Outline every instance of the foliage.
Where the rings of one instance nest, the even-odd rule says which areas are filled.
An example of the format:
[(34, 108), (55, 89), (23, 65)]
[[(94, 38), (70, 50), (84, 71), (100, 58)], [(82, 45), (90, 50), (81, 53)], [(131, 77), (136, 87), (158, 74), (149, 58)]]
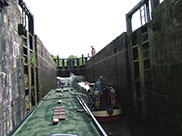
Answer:
[(30, 53), (30, 62), (33, 66), (35, 63), (35, 57), (34, 53)]
[[(81, 66), (85, 64), (85, 59), (83, 60), (83, 64), (82, 62), (82, 58), (78, 58), (77, 56), (71, 55), (70, 56), (69, 55), (67, 59), (64, 59), (64, 65), (65, 67), (68, 66), (68, 61), (72, 60), (73, 62), (74, 60), (74, 66), (78, 66), (77, 63), (77, 59), (79, 59), (79, 65)], [(59, 58), (59, 67), (62, 67), (63, 65), (63, 59)], [(52, 55), (51, 56), (55, 61), (58, 66), (58, 60), (56, 56)]]
[(78, 56), (71, 55), (67, 58), (70, 59), (76, 59), (77, 57)]
[(16, 66), (12, 66), (12, 72), (15, 73), (16, 71)]
[(50, 56), (54, 59), (57, 59), (57, 57), (53, 55)]
[(28, 75), (24, 75), (24, 86), (27, 87), (28, 87)]
[(21, 59), (24, 64), (25, 62), (25, 57), (23, 56), (22, 55)]

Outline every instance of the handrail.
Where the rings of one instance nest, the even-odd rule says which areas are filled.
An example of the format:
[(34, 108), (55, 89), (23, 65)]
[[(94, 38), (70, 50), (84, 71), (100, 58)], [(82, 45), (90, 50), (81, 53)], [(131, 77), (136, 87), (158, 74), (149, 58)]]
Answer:
[(108, 136), (106, 132), (105, 131), (101, 126), (92, 113), (88, 107), (85, 103), (83, 99), (79, 96), (79, 93), (76, 97), (79, 102), (83, 108), (91, 118), (93, 120), (101, 134), (104, 136)]

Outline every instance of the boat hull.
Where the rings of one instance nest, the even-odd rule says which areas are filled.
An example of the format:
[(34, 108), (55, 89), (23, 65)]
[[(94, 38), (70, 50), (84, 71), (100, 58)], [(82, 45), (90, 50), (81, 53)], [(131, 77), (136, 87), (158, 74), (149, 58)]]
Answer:
[(113, 113), (111, 114), (109, 114), (107, 110), (104, 110), (92, 111), (93, 115), (95, 116), (98, 121), (104, 122), (117, 120), (121, 119), (122, 115), (122, 110), (120, 109), (113, 109)]

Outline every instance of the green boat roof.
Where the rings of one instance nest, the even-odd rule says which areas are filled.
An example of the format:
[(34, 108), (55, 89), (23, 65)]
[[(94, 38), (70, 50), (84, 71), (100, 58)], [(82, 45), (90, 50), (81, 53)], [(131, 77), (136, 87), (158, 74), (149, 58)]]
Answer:
[[(100, 134), (97, 129), (92, 120), (86, 113), (87, 112), (77, 112), (77, 109), (83, 109), (73, 93), (72, 88), (70, 87), (67, 92), (63, 92), (63, 96), (61, 97), (59, 96), (60, 92), (56, 92), (56, 89), (50, 91), (45, 99), (43, 99), (37, 107), (31, 114), (22, 124), (14, 133), (13, 136), (45, 136), (55, 134), (72, 134), (80, 136), (91, 136), (96, 135), (94, 136), (99, 136)], [(65, 108), (65, 112), (66, 116), (65, 120), (60, 120), (58, 124), (53, 126), (52, 121), (54, 110), (56, 106), (64, 106)], [(57, 103), (58, 100), (62, 100), (62, 103), (60, 104)]]

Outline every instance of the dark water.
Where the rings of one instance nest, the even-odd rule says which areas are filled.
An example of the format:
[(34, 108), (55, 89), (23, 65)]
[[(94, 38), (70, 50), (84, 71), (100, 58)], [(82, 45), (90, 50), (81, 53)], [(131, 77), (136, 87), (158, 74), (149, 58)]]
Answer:
[(136, 119), (132, 117), (128, 116), (125, 116), (120, 120), (109, 122), (100, 123), (109, 136), (160, 136), (158, 132), (153, 128), (152, 127), (145, 124), (143, 122)]

